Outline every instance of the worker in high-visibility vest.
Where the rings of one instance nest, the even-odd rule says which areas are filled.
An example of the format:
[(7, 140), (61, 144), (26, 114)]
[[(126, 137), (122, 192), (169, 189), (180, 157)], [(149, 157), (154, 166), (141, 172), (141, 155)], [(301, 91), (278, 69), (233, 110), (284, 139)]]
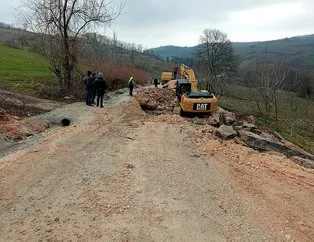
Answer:
[(133, 95), (133, 91), (135, 83), (133, 76), (132, 78), (131, 76), (128, 82), (129, 91), (129, 95), (132, 96)]

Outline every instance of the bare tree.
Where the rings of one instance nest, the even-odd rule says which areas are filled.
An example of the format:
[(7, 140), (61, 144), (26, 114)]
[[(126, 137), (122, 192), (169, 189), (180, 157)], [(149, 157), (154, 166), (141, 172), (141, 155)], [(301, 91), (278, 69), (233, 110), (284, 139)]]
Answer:
[(299, 88), (299, 96), (305, 99), (306, 101), (305, 109), (305, 113), (306, 117), (307, 117), (309, 113), (310, 99), (310, 98), (312, 94), (312, 86), (311, 81), (313, 78), (313, 77), (310, 72), (301, 66), (298, 70), (296, 74), (296, 80)]
[(267, 118), (271, 116), (272, 107), (274, 108), (276, 121), (277, 125), (279, 120), (278, 99), (278, 91), (282, 89), (285, 81), (289, 72), (289, 70), (284, 63), (274, 60), (275, 61), (265, 63), (265, 64), (261, 63), (257, 63), (255, 73), (253, 74), (253, 78), (252, 82), (255, 89), (256, 90), (255, 95), (255, 100), (259, 109), (260, 113), (265, 117), (265, 123)]
[(77, 62), (77, 54), (78, 42), (85, 32), (94, 27), (109, 24), (120, 15), (122, 9), (125, 3), (124, 0), (118, 4), (117, 0), (34, 0), (25, 0), (24, 5), (22, 9), (23, 23), (27, 25), (27, 29), (36, 32), (40, 38), (39, 47), (51, 65), (52, 71), (56, 74), (60, 81), (61, 89), (66, 92), (70, 91), (73, 81), (72, 71)]
[(224, 92), (227, 81), (230, 73), (234, 70), (235, 64), (235, 59), (231, 42), (226, 34), (218, 30), (214, 29), (205, 29), (200, 37), (200, 42), (196, 56), (197, 61), (196, 66), (197, 72), (200, 79), (200, 85), (206, 86), (207, 90), (211, 87), (218, 98), (222, 96)]

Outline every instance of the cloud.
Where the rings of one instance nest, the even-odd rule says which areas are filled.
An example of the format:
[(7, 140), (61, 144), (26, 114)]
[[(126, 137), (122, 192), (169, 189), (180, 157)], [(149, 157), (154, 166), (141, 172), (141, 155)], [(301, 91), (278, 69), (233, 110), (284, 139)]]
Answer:
[(16, 9), (18, 6), (20, 2), (19, 0), (1, 0), (0, 5), (0, 21), (3, 22), (13, 24), (15, 21), (15, 13)]
[(175, 22), (189, 20), (189, 21), (200, 20), (205, 20), (212, 23), (218, 23), (228, 17), (229, 12), (251, 9), (276, 3), (283, 3), (296, 2), (292, 0), (279, 0), (275, 1), (271, 0), (266, 0), (262, 1), (258, 0), (223, 0), (219, 1), (215, 0), (196, 0), (190, 1), (186, 4), (181, 0), (161, 0), (157, 1), (137, 0), (130, 0), (127, 4), (124, 10), (124, 15), (120, 17), (119, 22), (126, 26), (145, 26), (169, 24), (171, 25)]
[(186, 4), (178, 0), (160, 0), (153, 4), (145, 0), (133, 0), (128, 3), (124, 10), (124, 14), (112, 25), (112, 29), (115, 29), (120, 38), (133, 42), (137, 42), (149, 47), (168, 44), (193, 46), (198, 43), (199, 36), (205, 28), (217, 28), (227, 33), (232, 41), (244, 41), (267, 40), (274, 38), (282, 38), (301, 34), (314, 33), (314, 29), (311, 25), (314, 19), (311, 10), (314, 6), (314, 1), (310, 0), (243, 0), (223, 0), (219, 1), (207, 0), (195, 0)]
[[(275, 38), (282, 38), (297, 35), (314, 33), (314, 15), (311, 13), (314, 8), (314, 0), (204, 0), (195, 0), (187, 2), (180, 0), (160, 0), (156, 1), (140, 0), (127, 0), (127, 4), (123, 10), (123, 14), (113, 22), (110, 28), (105, 31), (106, 34), (111, 35), (114, 30), (119, 40), (141, 44), (145, 47), (153, 47), (171, 44), (185, 46), (192, 46), (198, 44), (199, 36), (205, 28), (217, 28), (226, 33), (232, 41), (246, 41), (269, 40)], [(1, 0), (0, 5), (0, 21), (11, 22), (14, 17), (14, 7), (18, 5), (19, 0)], [(97, 32), (104, 33), (103, 29), (98, 29)]]

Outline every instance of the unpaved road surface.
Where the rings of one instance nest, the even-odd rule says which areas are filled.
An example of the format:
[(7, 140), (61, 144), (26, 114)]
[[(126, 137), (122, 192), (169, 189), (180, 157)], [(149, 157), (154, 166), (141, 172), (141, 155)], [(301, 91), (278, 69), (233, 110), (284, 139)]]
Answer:
[[(289, 240), (309, 241), (314, 238), (313, 185), (313, 173), (290, 164), (306, 183), (279, 174), (264, 167), (259, 169), (254, 169), (250, 166), (234, 162), (230, 159), (204, 153), (201, 146), (196, 144), (193, 136), (198, 134), (199, 128), (183, 121), (170, 123), (164, 120), (145, 115), (133, 99), (124, 94), (106, 101), (105, 109), (87, 107), (82, 103), (77, 103), (66, 106), (63, 111), (69, 110), (75, 118), (73, 124), (69, 127), (52, 129), (37, 137), (36, 142), (4, 157), (0, 158), (0, 241), (58, 241), (62, 240), (87, 241), (214, 241), (236, 240), (240, 241)], [(288, 164), (278, 163), (276, 170), (282, 169)]]

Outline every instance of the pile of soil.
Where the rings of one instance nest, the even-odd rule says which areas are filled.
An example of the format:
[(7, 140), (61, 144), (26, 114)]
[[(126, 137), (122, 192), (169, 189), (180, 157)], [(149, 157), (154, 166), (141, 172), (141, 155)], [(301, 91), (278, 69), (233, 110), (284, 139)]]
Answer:
[(175, 93), (174, 91), (170, 89), (152, 88), (148, 88), (140, 90), (136, 93), (135, 97), (138, 102), (143, 110), (153, 112), (157, 114), (163, 114), (172, 113), (175, 107), (176, 103), (176, 98)]
[(168, 83), (164, 85), (163, 88), (176, 89), (176, 86), (177, 80), (169, 80), (171, 81), (167, 82)]

